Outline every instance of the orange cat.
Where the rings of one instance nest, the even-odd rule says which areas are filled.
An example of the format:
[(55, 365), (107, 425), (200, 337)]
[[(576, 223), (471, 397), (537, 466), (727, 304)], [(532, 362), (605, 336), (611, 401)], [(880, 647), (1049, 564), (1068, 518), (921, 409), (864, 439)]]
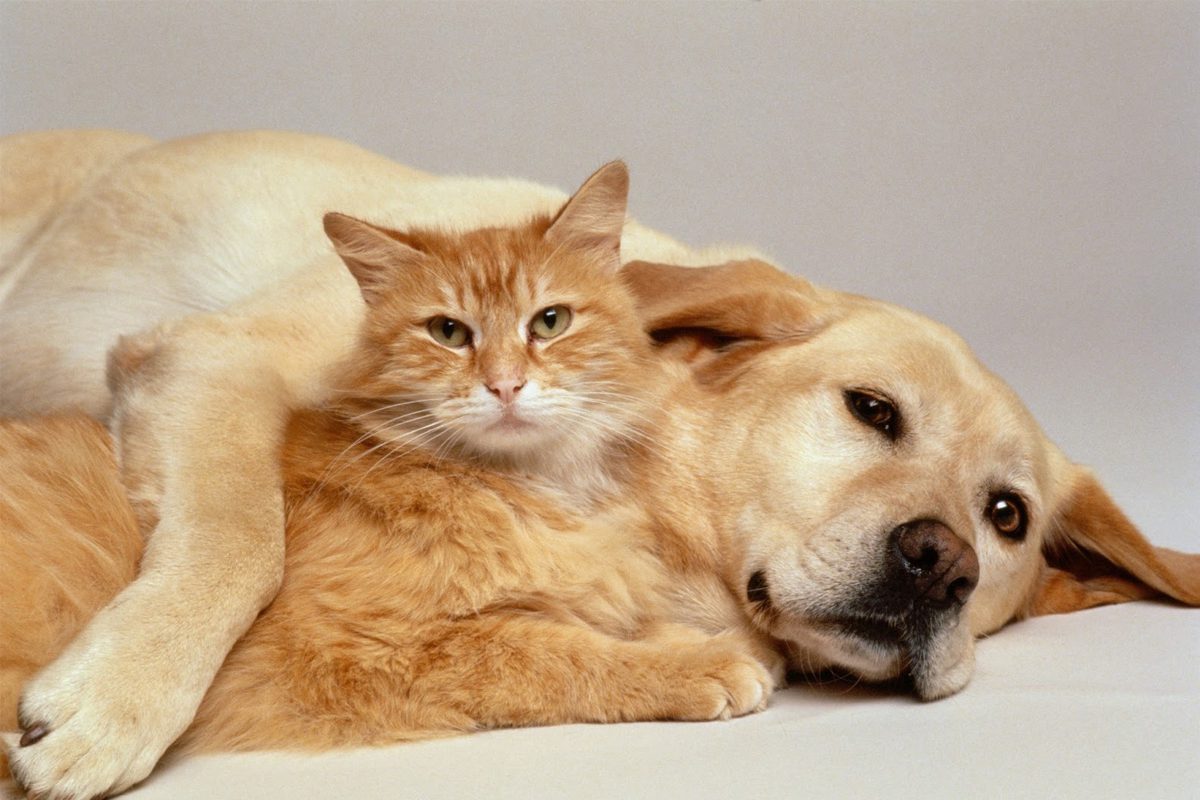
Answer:
[[(668, 381), (617, 274), (628, 178), (624, 166), (614, 162), (593, 175), (555, 218), (533, 219), (526, 227), (453, 233), (387, 231), (334, 213), (325, 217), (326, 231), (361, 288), (369, 310), (357, 354), (343, 366), (337, 398), (328, 408), (293, 415), (283, 454), (287, 532), (285, 580), (279, 595), (232, 651), (179, 745), (186, 749), (316, 747), (387, 742), (498, 726), (669, 718), (702, 719), (750, 712), (765, 702), (772, 680), (743, 643), (670, 624), (670, 552), (638, 510), (620, 498), (633, 458), (652, 441)], [(132, 341), (113, 359), (123, 381), (137, 381), (138, 368), (153, 369), (152, 345)], [(53, 656), (85, 620), (80, 613), (61, 621), (52, 645), (24, 658), (21, 679)], [(22, 563), (8, 573), (18, 587), (42, 566)], [(37, 720), (24, 720), (28, 739), (39, 736)], [(134, 553), (123, 551), (125, 580), (132, 571)]]

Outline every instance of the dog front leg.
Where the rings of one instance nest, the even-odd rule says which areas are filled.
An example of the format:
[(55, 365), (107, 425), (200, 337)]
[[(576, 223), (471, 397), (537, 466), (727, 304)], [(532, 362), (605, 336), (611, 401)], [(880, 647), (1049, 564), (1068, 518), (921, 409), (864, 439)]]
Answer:
[(192, 407), (138, 417), (146, 427), (122, 442), (123, 449), (144, 447), (138, 436), (169, 437), (171, 442), (158, 442), (173, 457), (164, 460), (154, 483), (161, 482), (160, 518), (148, 542), (137, 579), (99, 613), (61, 656), (28, 683), (20, 703), (21, 745), (9, 752), (13, 774), (30, 793), (51, 798), (91, 797), (122, 791), (146, 776), (170, 743), (185, 729), (226, 653), (276, 591), (283, 571), (283, 518), (277, 459), (278, 441), (287, 412), (278, 401), (218, 414), (220, 394), (233, 405), (254, 388), (244, 379), (190, 389), (208, 392)]
[(31, 680), (20, 701), (21, 741), (9, 751), (11, 772), (31, 794), (51, 800), (102, 796), (122, 791), (147, 776), (166, 749), (188, 726), (224, 657), (278, 590), (283, 568), (283, 509), (278, 451), (291, 406), (312, 400), (322, 371), (346, 343), (355, 323), (306, 326), (285, 314), (280, 326), (269, 318), (214, 315), (195, 318), (158, 333), (129, 341), (115, 352), (111, 369), (120, 384), (114, 421), (123, 473), (145, 530), (151, 530), (138, 578), (101, 611), (59, 658)]

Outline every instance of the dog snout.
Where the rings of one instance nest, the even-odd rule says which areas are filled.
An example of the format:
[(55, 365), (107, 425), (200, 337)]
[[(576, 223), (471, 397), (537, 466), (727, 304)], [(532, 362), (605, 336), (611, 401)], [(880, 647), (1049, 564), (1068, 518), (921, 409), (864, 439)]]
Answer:
[(892, 570), (898, 584), (910, 592), (914, 604), (942, 608), (958, 607), (964, 604), (978, 583), (979, 575), (979, 562), (974, 549), (944, 524), (936, 520), (924, 519), (907, 522), (896, 527), (890, 534)]

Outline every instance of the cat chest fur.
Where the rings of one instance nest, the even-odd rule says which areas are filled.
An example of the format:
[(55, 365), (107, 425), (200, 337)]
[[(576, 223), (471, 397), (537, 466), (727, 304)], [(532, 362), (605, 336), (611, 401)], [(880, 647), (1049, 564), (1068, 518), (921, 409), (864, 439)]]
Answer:
[(583, 515), (562, 507), (559, 496), (548, 497), (519, 480), (461, 462), (432, 459), (427, 453), (400, 454), (349, 438), (355, 431), (315, 412), (296, 416), (284, 457), (288, 504), (288, 563), (282, 597), (294, 595), (324, 609), (316, 618), (335, 625), (339, 610), (353, 610), (354, 616), (413, 622), (464, 617), (498, 609), (520, 609), (565, 619), (575, 619), (612, 635), (633, 636), (651, 614), (664, 579), (647, 526), (636, 508), (614, 500)]

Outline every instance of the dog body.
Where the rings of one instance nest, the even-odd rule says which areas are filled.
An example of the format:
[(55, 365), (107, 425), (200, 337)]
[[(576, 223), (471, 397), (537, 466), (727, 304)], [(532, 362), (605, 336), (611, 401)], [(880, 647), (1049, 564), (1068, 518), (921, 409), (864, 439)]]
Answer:
[[(503, 225), (561, 205), (564, 194), (523, 182), (432, 178), (338, 142), (284, 134), (224, 134), (153, 146), (127, 135), (79, 134), (75, 145), (44, 142), (44, 174), (66, 170), (54, 184), (79, 189), (29, 204), (46, 212), (22, 216), (0, 240), (12, 256), (0, 274), (8, 292), (0, 301), (0, 409), (28, 415), (77, 405), (109, 419), (146, 544), (140, 574), (24, 692), (22, 725), (43, 734), (9, 755), (25, 783), (54, 797), (119, 790), (140, 779), (189, 723), (224, 656), (278, 589), (284, 557), (278, 450), (291, 409), (321, 402), (327, 369), (351, 346), (363, 311), (356, 288), (321, 236), (320, 216), (333, 208), (394, 227)], [(664, 367), (674, 386), (656, 452), (637, 463), (630, 498), (660, 560), (651, 595), (664, 598), (662, 617), (704, 636), (733, 636), (741, 654), (778, 676), (783, 652), (798, 669), (838, 666), (873, 680), (909, 674), (919, 695), (933, 699), (959, 690), (972, 674), (974, 638), (1022, 615), (1160, 594), (1200, 603), (1198, 560), (1148, 546), (1088, 474), (1050, 444), (1016, 398), (945, 327), (885, 304), (812, 287), (741, 251), (694, 251), (629, 222), (622, 244), (626, 278), (641, 306), (646, 328), (684, 368)], [(165, 321), (146, 341), (153, 355), (108, 403), (103, 355), (119, 336)], [(0, 154), (37, 152), (43, 140), (18, 137), (0, 144)], [(63, 150), (99, 154), (65, 161)], [(109, 374), (123, 374), (118, 352)]]

